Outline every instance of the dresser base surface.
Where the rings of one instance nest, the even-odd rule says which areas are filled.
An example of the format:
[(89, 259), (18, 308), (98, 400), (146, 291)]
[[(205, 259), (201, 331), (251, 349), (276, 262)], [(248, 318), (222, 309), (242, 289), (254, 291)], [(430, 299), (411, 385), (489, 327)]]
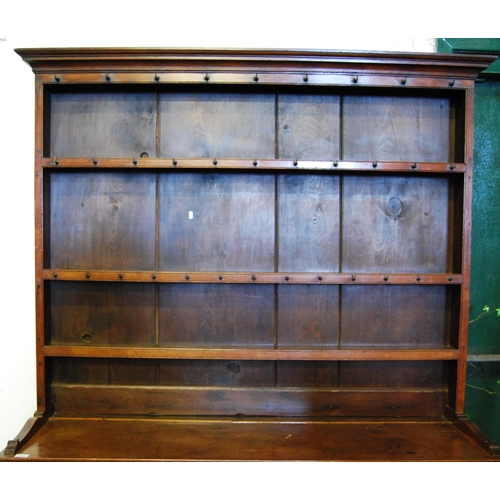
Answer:
[(25, 443), (20, 445), (14, 457), (6, 457), (4, 452), (0, 454), (0, 459), (55, 461), (155, 461), (159, 460), (172, 461), (487, 461), (496, 459), (489, 452), (462, 432), (451, 422), (446, 420), (430, 421), (379, 421), (373, 420), (315, 421), (256, 419), (178, 419), (86, 418), (52, 417)]

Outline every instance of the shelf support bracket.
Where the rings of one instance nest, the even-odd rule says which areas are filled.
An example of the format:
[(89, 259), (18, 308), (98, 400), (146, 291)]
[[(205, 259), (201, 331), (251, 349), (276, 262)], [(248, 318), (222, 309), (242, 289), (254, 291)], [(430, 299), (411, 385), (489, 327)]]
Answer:
[(495, 443), (490, 442), (486, 436), (476, 424), (468, 419), (468, 417), (464, 414), (457, 414), (448, 407), (445, 410), (447, 418), (463, 433), (470, 438), (494, 457), (500, 457), (500, 445)]
[(34, 416), (28, 420), (17, 436), (13, 439), (8, 441), (7, 445), (3, 452), (3, 456), (11, 458), (15, 456), (20, 448), (46, 423), (52, 411), (48, 411), (46, 412), (36, 412)]

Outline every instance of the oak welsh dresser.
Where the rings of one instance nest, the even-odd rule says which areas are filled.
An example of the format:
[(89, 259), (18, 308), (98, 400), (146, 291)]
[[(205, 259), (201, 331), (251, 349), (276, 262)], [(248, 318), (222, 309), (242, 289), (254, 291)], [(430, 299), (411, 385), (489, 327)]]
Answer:
[(36, 80), (36, 130), (34, 179), (36, 184), (37, 412), (0, 455), (6, 460), (493, 460), (499, 452), (464, 415), (468, 320), (473, 146), (474, 79), (495, 59), (489, 56), (282, 50), (149, 49), (78, 49), (17, 49), (17, 53), (33, 68)]

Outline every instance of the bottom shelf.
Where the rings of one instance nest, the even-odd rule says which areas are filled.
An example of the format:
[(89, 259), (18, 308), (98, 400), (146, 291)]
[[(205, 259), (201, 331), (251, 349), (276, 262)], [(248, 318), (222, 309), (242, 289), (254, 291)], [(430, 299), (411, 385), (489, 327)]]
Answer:
[(431, 420), (311, 420), (289, 419), (221, 419), (110, 418), (75, 418), (55, 416), (46, 420), (38, 419), (35, 423), (39, 428), (24, 440), (9, 458), (7, 450), (0, 453), (0, 460), (31, 461), (244, 461), (479, 461), (500, 460), (472, 437), (468, 423), (452, 422), (445, 419)]

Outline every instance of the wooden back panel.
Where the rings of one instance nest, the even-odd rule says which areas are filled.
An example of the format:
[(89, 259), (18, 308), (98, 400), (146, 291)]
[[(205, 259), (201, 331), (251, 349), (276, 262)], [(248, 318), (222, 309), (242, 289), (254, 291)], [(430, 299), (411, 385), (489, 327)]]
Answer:
[(50, 117), (50, 155), (57, 157), (140, 157), (141, 153), (146, 153), (151, 157), (156, 157), (156, 117), (157, 111), (156, 94), (150, 92), (142, 93), (116, 92), (94, 93), (88, 92), (76, 93), (66, 92), (52, 94)]
[(161, 123), (160, 142), (160, 156), (165, 157), (189, 158), (206, 157), (219, 158), (223, 157), (250, 158), (274, 158), (275, 154), (274, 131), (275, 99), (272, 94), (225, 93), (209, 91), (192, 93), (160, 93), (160, 119)]
[(50, 196), (46, 220), (46, 230), (48, 234), (46, 249), (47, 267), (58, 269), (101, 269), (146, 270), (155, 268), (155, 234), (156, 178), (154, 174), (142, 173), (131, 175), (125, 173), (105, 172), (52, 172), (49, 181)]
[(448, 229), (450, 224), (448, 179), (439, 177), (401, 176), (346, 176), (343, 185), (343, 208), (342, 271), (348, 272), (423, 273), (445, 273), (449, 262), (450, 236)]
[(167, 271), (274, 271), (275, 248), (275, 183), (274, 176), (266, 174), (229, 174), (184, 173), (161, 175), (159, 185), (159, 269)]
[(450, 103), (447, 99), (420, 97), (364, 96), (345, 96), (343, 106), (343, 155), (346, 160), (377, 160), (431, 162), (443, 162), (454, 161), (450, 145), (450, 139), (453, 128), (450, 122)]
[(454, 95), (441, 92), (439, 96), (420, 95), (414, 91), (365, 95), (318, 89), (298, 94), (285, 88), (260, 92), (213, 86), (209, 90), (198, 89), (189, 93), (173, 87), (168, 93), (157, 87), (145, 92), (129, 87), (124, 91), (111, 92), (108, 88), (99, 88), (97, 92), (84, 91), (52, 92), (47, 101), (46, 157), (139, 157), (144, 153), (151, 158), (279, 158), (303, 160), (320, 160), (446, 162), (463, 161), (464, 143), (460, 136), (463, 131), (464, 111), (462, 102)]

